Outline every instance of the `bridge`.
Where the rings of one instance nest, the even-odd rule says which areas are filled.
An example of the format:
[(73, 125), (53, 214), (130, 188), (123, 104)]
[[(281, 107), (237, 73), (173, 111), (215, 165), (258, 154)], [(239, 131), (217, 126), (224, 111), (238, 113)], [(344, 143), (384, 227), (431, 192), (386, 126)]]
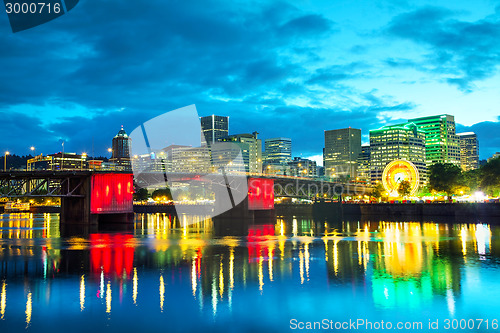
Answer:
[(16, 198), (25, 197), (57, 197), (61, 199), (61, 222), (77, 224), (96, 224), (100, 221), (110, 217), (116, 221), (127, 221), (133, 213), (133, 175), (129, 173), (80, 171), (10, 171), (8, 172), (0, 172), (0, 197)]
[[(361, 184), (332, 182), (321, 179), (267, 175), (254, 175), (242, 174), (237, 177), (222, 177), (216, 174), (208, 175), (173, 173), (164, 174), (160, 173), (144, 173), (135, 178), (130, 173), (107, 171), (10, 171), (0, 173), (0, 197), (16, 198), (27, 197), (57, 197), (61, 199), (61, 223), (90, 224), (96, 224), (101, 220), (109, 219), (115, 222), (124, 222), (130, 220), (133, 213), (133, 199), (134, 187), (148, 187), (154, 184), (167, 184), (167, 177), (169, 183), (198, 182), (202, 184), (209, 182), (217, 198), (221, 198), (225, 200), (215, 200), (233, 203), (229, 208), (234, 211), (237, 207), (234, 202), (234, 197), (238, 189), (234, 179), (242, 179), (248, 192), (237, 194), (241, 197), (245, 197), (243, 204), (238, 206), (239, 211), (238, 215), (246, 216), (248, 211), (266, 210), (274, 209), (274, 197), (317, 198), (333, 198), (345, 195), (362, 195), (368, 192), (368, 188)], [(221, 211), (227, 211), (227, 207), (219, 207)], [(230, 211), (228, 217), (236, 217)]]

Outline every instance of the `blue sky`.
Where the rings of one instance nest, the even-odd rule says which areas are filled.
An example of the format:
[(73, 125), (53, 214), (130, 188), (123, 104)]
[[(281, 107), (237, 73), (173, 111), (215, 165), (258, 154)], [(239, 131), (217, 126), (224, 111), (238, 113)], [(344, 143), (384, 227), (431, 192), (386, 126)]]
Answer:
[(59, 151), (64, 139), (66, 151), (91, 153), (93, 143), (95, 155), (105, 155), (111, 139), (123, 124), (128, 132), (149, 119), (168, 111), (195, 103), (200, 115), (218, 114), (230, 116), (230, 132), (234, 134), (258, 131), (262, 139), (281, 136), (293, 138), (293, 155), (307, 157), (322, 154), (323, 131), (350, 126), (362, 129), (364, 143), (368, 141), (368, 130), (388, 124), (394, 124), (413, 117), (446, 113), (455, 115), (459, 131), (475, 131), (479, 136), (481, 158), (487, 158), (500, 149), (500, 42), (500, 1), (322, 1), (263, 1), (153, 0), (140, 5), (130, 1), (104, 0), (97, 2), (81, 0), (77, 7), (62, 17), (36, 28), (12, 34), (6, 15), (0, 15), (0, 112), (1, 148), (23, 156), (33, 144), (43, 154)]

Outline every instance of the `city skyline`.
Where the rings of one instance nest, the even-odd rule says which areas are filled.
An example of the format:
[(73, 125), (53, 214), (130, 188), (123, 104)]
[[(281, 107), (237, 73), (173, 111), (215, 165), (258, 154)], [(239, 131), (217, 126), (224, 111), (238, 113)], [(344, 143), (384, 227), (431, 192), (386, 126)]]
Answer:
[(458, 132), (475, 132), (480, 140), (480, 159), (491, 157), (500, 148), (498, 108), (498, 48), (500, 3), (484, 0), (473, 4), (466, 2), (390, 1), (383, 4), (367, 3), (333, 3), (318, 1), (313, 3), (256, 1), (252, 3), (215, 1), (209, 8), (201, 3), (171, 3), (153, 2), (139, 14), (132, 4), (111, 1), (95, 6), (82, 2), (69, 15), (32, 29), (12, 35), (6, 15), (0, 17), (4, 70), (0, 75), (0, 114), (4, 117), (0, 127), (5, 136), (0, 149), (21, 155), (29, 154), (31, 145), (39, 152), (51, 153), (64, 140), (68, 151), (91, 153), (94, 145), (94, 155), (106, 155), (109, 139), (121, 124), (130, 129), (159, 114), (190, 104), (196, 104), (201, 115), (220, 114), (231, 117), (232, 133), (245, 133), (257, 130), (262, 138), (289, 137), (294, 140), (294, 156), (320, 159), (324, 130), (352, 127), (362, 129), (362, 142), (367, 144), (369, 130), (419, 117), (445, 113), (455, 115)]

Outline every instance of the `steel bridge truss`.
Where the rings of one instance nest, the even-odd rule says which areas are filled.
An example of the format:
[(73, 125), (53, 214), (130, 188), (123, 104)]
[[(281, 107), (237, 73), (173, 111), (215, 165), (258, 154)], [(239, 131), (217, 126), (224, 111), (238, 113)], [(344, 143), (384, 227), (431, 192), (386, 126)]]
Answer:
[(39, 173), (33, 172), (20, 175), (9, 173), (4, 173), (0, 174), (0, 197), (8, 197), (12, 198), (19, 197), (85, 197), (79, 190), (89, 177), (85, 175), (54, 173), (50, 174), (46, 173)]

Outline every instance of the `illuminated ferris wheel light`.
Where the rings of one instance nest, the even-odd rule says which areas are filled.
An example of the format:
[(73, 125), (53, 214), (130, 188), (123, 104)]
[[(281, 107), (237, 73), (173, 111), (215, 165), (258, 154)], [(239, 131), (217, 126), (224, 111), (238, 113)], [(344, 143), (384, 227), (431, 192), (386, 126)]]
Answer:
[(417, 169), (414, 164), (408, 161), (404, 160), (394, 160), (388, 164), (385, 168), (383, 172), (382, 178), (382, 182), (385, 189), (389, 194), (389, 196), (396, 197), (398, 196), (398, 190), (400, 183), (404, 180), (410, 182), (410, 196), (414, 195), (417, 191), (419, 186), (419, 174)]

